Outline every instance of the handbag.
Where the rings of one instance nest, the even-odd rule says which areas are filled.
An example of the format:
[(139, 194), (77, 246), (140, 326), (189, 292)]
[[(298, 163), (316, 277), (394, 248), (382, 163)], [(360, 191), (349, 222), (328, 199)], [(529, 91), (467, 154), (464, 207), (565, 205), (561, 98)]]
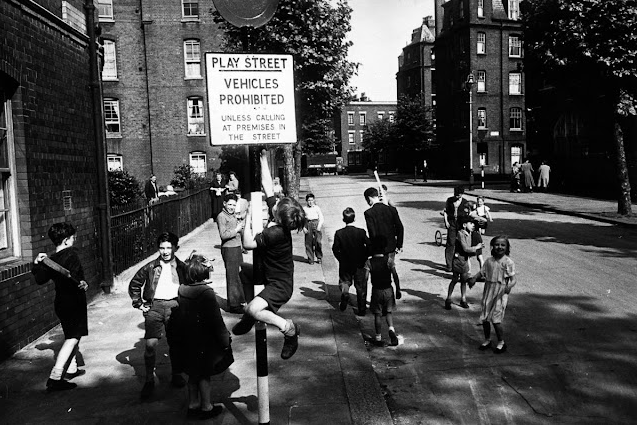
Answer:
[(223, 353), (223, 357), (214, 365), (213, 370), (214, 375), (222, 373), (230, 367), (230, 365), (234, 363), (234, 359), (232, 349), (230, 345), (224, 349)]

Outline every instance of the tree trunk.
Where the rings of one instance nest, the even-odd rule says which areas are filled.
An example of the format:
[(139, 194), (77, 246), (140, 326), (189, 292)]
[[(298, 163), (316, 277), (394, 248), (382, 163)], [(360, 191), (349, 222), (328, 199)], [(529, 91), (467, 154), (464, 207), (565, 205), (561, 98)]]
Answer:
[(622, 215), (628, 215), (632, 213), (631, 194), (631, 190), (624, 146), (623, 133), (619, 122), (614, 122), (614, 133), (617, 151), (617, 175), (619, 186), (618, 213)]
[(294, 151), (295, 166), (294, 170), (295, 174), (296, 188), (296, 195), (298, 199), (300, 190), (301, 168), (301, 162), (302, 152), (300, 144), (296, 144), (293, 151)]
[(283, 149), (284, 157), (284, 172), (286, 183), (287, 191), (287, 195), (293, 199), (297, 199), (299, 192), (299, 188), (295, 166), (295, 161), (293, 149), (293, 144), (286, 144)]

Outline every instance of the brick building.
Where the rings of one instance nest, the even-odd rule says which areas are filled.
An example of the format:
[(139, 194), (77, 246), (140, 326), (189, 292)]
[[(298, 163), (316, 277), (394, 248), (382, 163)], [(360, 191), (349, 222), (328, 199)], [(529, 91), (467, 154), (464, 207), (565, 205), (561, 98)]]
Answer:
[(397, 97), (406, 96), (413, 98), (421, 95), (424, 105), (433, 107), (436, 106), (435, 87), (433, 83), (433, 74), (435, 70), (434, 55), (433, 51), (435, 38), (434, 35), (435, 30), (434, 19), (429, 16), (423, 19), (422, 25), (412, 31), (411, 40), (409, 44), (402, 49), (402, 53), (399, 57), (399, 64), (398, 71), (396, 75), (397, 83)]
[[(447, 168), (459, 177), (469, 176), (470, 131), (472, 135), (472, 169), (476, 175), (484, 165), (485, 174), (508, 175), (514, 162), (520, 162), (526, 154), (525, 101), (523, 62), (522, 29), (520, 21), (519, 0), (436, 0), (435, 10), (436, 22), (436, 38), (434, 48), (436, 56), (436, 72), (435, 81), (437, 97), (437, 141), (446, 151), (444, 156)], [(470, 130), (470, 109), (468, 87), (471, 91), (471, 118), (472, 126)], [(470, 73), (473, 78), (473, 84), (467, 84)]]
[[(359, 101), (351, 101), (342, 108), (340, 115), (340, 122), (336, 132), (337, 138), (341, 143), (337, 151), (339, 151), (349, 172), (359, 172), (364, 171), (371, 166), (371, 161), (375, 160), (369, 157), (369, 153), (363, 150), (362, 142), (364, 132), (366, 125), (377, 120), (386, 118), (393, 122), (396, 109), (397, 103), (393, 101), (369, 101), (363, 93)], [(394, 158), (390, 153), (385, 153), (380, 156), (378, 160), (380, 168), (393, 167)]]
[(85, 8), (82, 0), (53, 0), (41, 1), (3, 0), (0, 4), (0, 175), (0, 357), (4, 358), (38, 337), (58, 323), (53, 308), (54, 288), (51, 284), (39, 286), (31, 282), (31, 262), (38, 252), (52, 253), (54, 248), (46, 233), (54, 222), (69, 221), (77, 228), (77, 241), (91, 294), (98, 293), (104, 270), (100, 250), (107, 239), (102, 232), (100, 211), (104, 211), (106, 164), (100, 146), (101, 119), (94, 119), (95, 112), (100, 110), (96, 52), (85, 13), (92, 11), (92, 4)]
[(152, 173), (156, 174), (160, 185), (170, 183), (175, 166), (189, 164), (199, 173), (208, 173), (220, 166), (219, 149), (210, 145), (207, 129), (207, 97), (205, 80), (204, 53), (208, 51), (219, 51), (220, 34), (209, 10), (212, 4), (197, 1), (141, 0), (97, 0), (99, 20), (104, 46), (104, 66), (102, 72), (109, 168), (122, 168), (143, 181)]

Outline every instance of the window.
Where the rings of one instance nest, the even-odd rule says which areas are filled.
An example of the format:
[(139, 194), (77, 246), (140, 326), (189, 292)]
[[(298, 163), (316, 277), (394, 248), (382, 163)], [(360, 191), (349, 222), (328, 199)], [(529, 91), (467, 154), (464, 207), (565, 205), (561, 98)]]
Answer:
[(477, 37), (477, 54), (485, 54), (486, 52), (485, 43), (486, 45), (486, 34), (483, 32), (478, 32)]
[(509, 36), (509, 57), (521, 57), (522, 55), (521, 43), (521, 39), (517, 36)]
[(188, 109), (187, 113), (188, 117), (188, 135), (204, 135), (205, 133), (204, 119), (203, 106), (203, 99), (199, 97), (193, 97), (188, 99)]
[(519, 20), (520, 10), (519, 6), (520, 0), (509, 0), (508, 15), (509, 19), (514, 20)]
[(509, 75), (509, 94), (512, 95), (517, 95), (522, 94), (521, 75), (520, 73), (516, 72), (511, 72)]
[(16, 219), (17, 215), (16, 207), (17, 203), (15, 199), (14, 180), (15, 171), (12, 173), (15, 163), (13, 156), (13, 134), (12, 117), (11, 100), (5, 98), (3, 89), (0, 86), (0, 259), (19, 254), (16, 247), (12, 247), (12, 241), (17, 235)]
[(364, 131), (362, 130), (360, 130), (359, 133), (360, 138), (359, 142), (362, 143), (363, 143), (363, 141)]
[(199, 18), (199, 5), (198, 0), (182, 0), (182, 6), (183, 18)]
[(107, 167), (108, 171), (110, 171), (123, 170), (122, 157), (121, 155), (112, 154), (108, 154), (107, 157)]
[(485, 92), (486, 90), (486, 71), (482, 70), (478, 71), (477, 72), (477, 92)]
[(113, 20), (113, 4), (112, 0), (97, 0), (98, 16), (99, 20)]
[(378, 112), (377, 115), (378, 120), (383, 120), (384, 116), (385, 113), (383, 112)]
[(477, 14), (479, 18), (483, 18), (484, 16), (484, 0), (478, 0), (477, 5)]
[(107, 138), (121, 137), (120, 113), (119, 106), (119, 101), (115, 99), (104, 99), (104, 108), (105, 122), (106, 134)]
[(192, 168), (192, 172), (201, 176), (206, 174), (206, 154), (203, 152), (194, 152), (190, 154), (190, 165)]
[(349, 131), (348, 134), (348, 143), (351, 144), (355, 144), (355, 135), (354, 131)]
[(481, 143), (477, 143), (477, 151), (479, 158), (479, 166), (486, 166), (488, 163), (488, 144), (484, 142), (479, 142)]
[(104, 64), (102, 72), (102, 80), (116, 80), (117, 78), (116, 46), (114, 41), (110, 40), (104, 40)]
[(486, 109), (484, 108), (479, 108), (477, 112), (477, 116), (478, 120), (477, 125), (479, 129), (486, 129), (487, 127), (486, 114)]
[(389, 113), (389, 121), (392, 123), (394, 123), (395, 119), (395, 114), (393, 111)]
[(354, 124), (354, 112), (348, 112), (348, 125), (353, 126)]
[(520, 164), (522, 160), (522, 153), (523, 149), (522, 145), (514, 145), (512, 146), (511, 147), (511, 164), (518, 163)]
[(522, 109), (517, 107), (512, 107), (514, 108), (510, 108), (510, 130), (522, 130)]
[(186, 40), (184, 43), (185, 76), (187, 78), (201, 78), (201, 65), (200, 44), (199, 40)]
[(366, 113), (364, 112), (359, 114), (359, 124), (363, 126), (366, 125)]

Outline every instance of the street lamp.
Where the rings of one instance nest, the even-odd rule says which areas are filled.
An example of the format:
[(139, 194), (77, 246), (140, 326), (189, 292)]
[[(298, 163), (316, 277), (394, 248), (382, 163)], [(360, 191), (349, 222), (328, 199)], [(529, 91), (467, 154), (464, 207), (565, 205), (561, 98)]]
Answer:
[(469, 173), (470, 171), (469, 180), (469, 188), (471, 191), (474, 182), (473, 167), (473, 118), (472, 95), (472, 89), (475, 82), (474, 76), (472, 72), (470, 72), (467, 77), (466, 83), (466, 88), (469, 94)]

